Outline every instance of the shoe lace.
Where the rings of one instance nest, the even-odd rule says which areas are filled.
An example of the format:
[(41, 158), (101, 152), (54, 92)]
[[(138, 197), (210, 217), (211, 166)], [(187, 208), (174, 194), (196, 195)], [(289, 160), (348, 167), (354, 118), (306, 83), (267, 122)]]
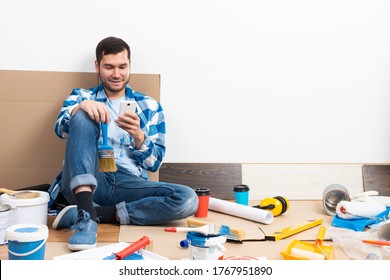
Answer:
[(77, 220), (73, 226), (71, 226), (71, 229), (73, 229), (79, 232), (82, 231), (88, 231), (91, 225), (91, 221), (90, 214), (87, 212), (83, 210), (80, 210), (78, 214)]

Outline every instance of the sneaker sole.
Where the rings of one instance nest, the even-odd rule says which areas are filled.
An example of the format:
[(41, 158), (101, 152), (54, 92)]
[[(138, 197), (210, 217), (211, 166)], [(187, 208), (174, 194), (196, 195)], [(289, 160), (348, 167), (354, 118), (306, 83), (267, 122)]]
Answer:
[(57, 216), (53, 222), (52, 226), (54, 229), (58, 229), (58, 224), (62, 218), (64, 214), (66, 214), (69, 209), (77, 207), (76, 205), (71, 205), (67, 206), (61, 211), (60, 212)]
[(94, 244), (69, 244), (68, 242), (68, 248), (73, 251), (77, 251), (89, 249), (96, 248), (96, 243)]

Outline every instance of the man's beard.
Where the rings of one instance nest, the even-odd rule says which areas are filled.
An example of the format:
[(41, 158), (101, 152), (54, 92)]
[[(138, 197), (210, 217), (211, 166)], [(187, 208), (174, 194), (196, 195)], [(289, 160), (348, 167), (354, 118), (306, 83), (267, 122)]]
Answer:
[(118, 92), (122, 91), (126, 86), (129, 82), (130, 78), (130, 73), (128, 76), (126, 81), (124, 82), (122, 87), (118, 88), (113, 88), (110, 86), (108, 81), (107, 80), (103, 81), (100, 76), (100, 72), (99, 74), (99, 78), (102, 82), (105, 89), (111, 92), (117, 93)]

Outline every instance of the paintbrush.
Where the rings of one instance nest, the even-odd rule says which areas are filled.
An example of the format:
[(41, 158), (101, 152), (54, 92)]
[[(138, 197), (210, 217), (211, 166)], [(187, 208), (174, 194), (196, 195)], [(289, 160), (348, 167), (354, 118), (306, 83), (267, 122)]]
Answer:
[(35, 198), (39, 197), (40, 194), (38, 192), (28, 191), (15, 191), (4, 188), (0, 188), (0, 193), (4, 193), (17, 199), (28, 199)]
[(216, 229), (216, 225), (214, 224), (206, 224), (206, 225), (199, 227), (187, 227), (189, 228), (183, 227), (177, 227), (165, 228), (164, 230), (167, 232), (196, 232), (201, 233), (205, 235), (217, 235), (218, 233)]
[(117, 168), (114, 157), (114, 149), (108, 143), (108, 125), (105, 123), (101, 123), (102, 135), (103, 140), (103, 144), (98, 147), (99, 155), (99, 161), (98, 168), (99, 172), (116, 172)]
[[(219, 231), (218, 228), (217, 231), (222, 235), (226, 235), (227, 239), (227, 241), (242, 241), (245, 235), (245, 231), (243, 229), (239, 228), (233, 228), (229, 226), (225, 225), (219, 225), (221, 226), (216, 225), (217, 228), (219, 227)], [(198, 227), (203, 226), (206, 224), (213, 224), (210, 222), (193, 218), (187, 218), (187, 223), (189, 227)]]

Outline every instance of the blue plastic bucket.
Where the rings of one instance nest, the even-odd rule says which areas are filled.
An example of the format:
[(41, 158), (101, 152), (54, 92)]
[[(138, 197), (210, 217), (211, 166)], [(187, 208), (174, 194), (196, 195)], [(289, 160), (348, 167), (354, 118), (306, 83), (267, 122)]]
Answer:
[(6, 235), (8, 242), (8, 254), (9, 260), (44, 260), (45, 253), (46, 241), (48, 237), (48, 228), (46, 225), (28, 224), (17, 224), (11, 226), (7, 228)]

